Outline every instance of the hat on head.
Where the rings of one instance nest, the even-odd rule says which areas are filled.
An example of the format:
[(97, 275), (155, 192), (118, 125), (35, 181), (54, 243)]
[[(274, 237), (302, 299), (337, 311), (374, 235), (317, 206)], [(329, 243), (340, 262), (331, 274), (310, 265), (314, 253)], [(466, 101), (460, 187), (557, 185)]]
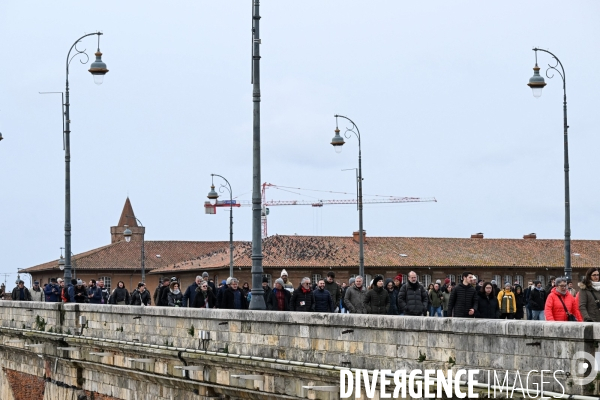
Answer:
[(34, 281), (34, 285), (39, 285), (39, 281), (35, 280), (37, 281)]
[(504, 287), (510, 286), (508, 287), (512, 286), (510, 282), (505, 282)]
[(451, 283), (449, 282), (451, 282), (449, 278), (447, 278), (444, 280), (444, 284), (447, 285)]
[(281, 277), (286, 276), (288, 276), (288, 274), (286, 270), (284, 268), (281, 272), (281, 276), (280, 274)]
[(377, 275), (373, 280), (373, 286), (377, 286), (377, 284), (378, 282), (383, 280), (383, 277), (381, 275)]
[(79, 285), (83, 285), (83, 281), (81, 279), (77, 279), (76, 284)]
[(71, 284), (73, 285), (77, 285), (77, 279), (71, 279)]
[(230, 285), (230, 284), (232, 277), (228, 277), (226, 281), (226, 285)]
[(202, 278), (206, 277), (210, 277), (209, 276), (208, 272), (203, 272), (202, 274)]
[(177, 278), (175, 277), (173, 277), (169, 280), (172, 282), (177, 282)]
[(436, 283), (437, 284), (441, 284), (441, 280), (440, 279), (436, 280), (435, 284)]
[(279, 278), (278, 278), (275, 283), (277, 284), (278, 283), (283, 286), (284, 286), (284, 282), (283, 279)]
[(355, 280), (355, 278), (350, 278), (349, 281), (349, 285), (350, 285), (354, 284)]
[(267, 278), (266, 276), (262, 278), (262, 282), (264, 283), (268, 283), (268, 276)]
[(221, 283), (222, 285), (226, 285), (227, 283), (227, 281), (226, 280), (222, 280)]
[(491, 280), (490, 284), (491, 283), (493, 285), (497, 285), (497, 282), (495, 280)]
[(399, 280), (397, 281), (402, 282), (402, 276), (403, 275), (399, 274), (393, 279), (395, 280)]

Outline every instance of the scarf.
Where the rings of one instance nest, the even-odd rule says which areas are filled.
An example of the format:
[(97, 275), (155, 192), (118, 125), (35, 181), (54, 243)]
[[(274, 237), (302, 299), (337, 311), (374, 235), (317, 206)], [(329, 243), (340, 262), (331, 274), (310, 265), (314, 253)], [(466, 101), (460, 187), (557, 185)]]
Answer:
[(593, 289), (597, 291), (600, 291), (600, 282), (591, 282), (592, 286)]
[(274, 289), (277, 301), (278, 309), (281, 311), (285, 311), (285, 293), (281, 290)]
[(302, 292), (305, 294), (310, 292), (310, 288), (306, 289), (303, 287), (301, 287)]
[(417, 282), (413, 283), (409, 281), (408, 283), (413, 290), (417, 290), (419, 287), (419, 282)]

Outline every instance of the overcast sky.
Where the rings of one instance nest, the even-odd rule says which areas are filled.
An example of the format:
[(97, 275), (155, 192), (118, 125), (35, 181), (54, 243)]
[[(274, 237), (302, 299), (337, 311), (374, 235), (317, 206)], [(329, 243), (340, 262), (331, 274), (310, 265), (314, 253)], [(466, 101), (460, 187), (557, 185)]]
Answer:
[[(465, 237), (481, 231), (489, 238), (519, 238), (534, 231), (541, 238), (562, 239), (564, 234), (564, 201), (562, 91), (560, 78), (548, 79), (542, 98), (535, 99), (526, 84), (534, 71), (534, 45), (555, 52), (566, 69), (569, 107), (572, 217), (573, 239), (598, 239), (600, 116), (598, 106), (600, 54), (598, 50), (600, 3), (596, 1), (563, 2), (401, 1), (307, 0), (301, 1), (261, 0), (262, 181), (278, 185), (349, 193), (295, 192), (324, 199), (352, 199), (355, 191), (354, 172), (340, 170), (357, 167), (357, 139), (349, 139), (340, 155), (329, 144), (335, 130), (335, 112), (354, 119), (362, 134), (364, 193), (437, 198), (437, 203), (365, 205), (364, 226), (369, 236)], [(204, 215), (203, 203), (210, 188), (210, 172), (227, 176), (239, 198), (249, 200), (252, 186), (252, 87), (250, 83), (251, 1), (110, 1), (97, 2), (4, 1), (0, 3), (0, 130), (5, 138), (0, 144), (0, 272), (5, 274), (57, 258), (64, 243), (64, 167), (60, 95), (39, 95), (39, 91), (64, 91), (66, 54), (75, 40), (85, 33), (102, 30), (101, 51), (110, 71), (100, 87), (77, 58), (71, 65), (72, 173), (72, 244), (74, 254), (110, 243), (109, 227), (117, 224), (126, 196), (130, 197), (136, 216), (147, 226), (146, 240), (228, 240), (228, 211), (220, 208), (216, 215)], [(270, 208), (269, 234), (348, 235), (359, 228), (356, 206), (290, 206)], [(234, 240), (251, 240), (251, 208), (234, 210)], [(312, 198), (269, 188), (269, 199), (308, 199)], [(92, 54), (97, 43), (94, 36), (80, 44)], [(552, 61), (548, 54), (539, 54), (540, 67)]]

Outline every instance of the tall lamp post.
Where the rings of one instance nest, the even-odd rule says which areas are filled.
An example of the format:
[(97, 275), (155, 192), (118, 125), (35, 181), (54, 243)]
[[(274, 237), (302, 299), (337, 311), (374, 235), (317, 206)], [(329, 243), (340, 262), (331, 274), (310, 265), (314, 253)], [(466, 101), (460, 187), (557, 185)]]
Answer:
[(252, 261), (252, 295), (249, 307), (252, 310), (265, 310), (266, 307), (263, 295), (262, 280), (263, 269), (262, 260), (261, 215), (262, 210), (261, 187), (260, 136), (260, 103), (261, 99), (260, 86), (260, 46), (261, 42), (259, 34), (259, 24), (260, 20), (259, 9), (259, 0), (253, 0), (252, 19), (252, 70), (253, 98), (253, 162), (252, 207), (252, 253), (251, 257)]
[(568, 137), (567, 110), (566, 83), (566, 75), (561, 61), (551, 52), (543, 49), (534, 48), (536, 61), (534, 69), (534, 74), (530, 79), (528, 85), (532, 90), (534, 97), (538, 98), (542, 95), (542, 90), (546, 84), (543, 77), (539, 73), (539, 68), (537, 62), (537, 52), (540, 51), (550, 54), (556, 61), (555, 65), (548, 64), (546, 75), (549, 79), (553, 78), (555, 74), (549, 75), (550, 70), (556, 71), (562, 79), (563, 83), (563, 118), (564, 140), (564, 170), (565, 192), (565, 222), (564, 255), (565, 255), (564, 268), (565, 275), (568, 279), (572, 279), (571, 250), (570, 206), (569, 164), (568, 149)]
[[(232, 189), (230, 184), (227, 179), (220, 175), (216, 174), (211, 174), (211, 178), (212, 177), (216, 176), (221, 178), (225, 181), (227, 185), (221, 185), (219, 189), (220, 192), (223, 192), (223, 189), (228, 189), (230, 196), (230, 258), (230, 267), (229, 276), (233, 278), (234, 263), (233, 250), (234, 252), (233, 239), (233, 206)], [(215, 205), (219, 196), (215, 189), (214, 180), (211, 185), (211, 189), (207, 196), (209, 200), (211, 205)]]
[(363, 213), (362, 176), (361, 147), (361, 143), (360, 132), (356, 124), (350, 118), (340, 115), (333, 115), (336, 119), (336, 124), (335, 135), (330, 143), (334, 146), (336, 153), (341, 153), (342, 147), (345, 143), (338, 127), (338, 118), (343, 118), (347, 120), (352, 124), (352, 128), (346, 128), (344, 136), (349, 139), (352, 132), (358, 139), (358, 145), (359, 149), (358, 156), (358, 175), (357, 179), (358, 191), (358, 202), (357, 200), (359, 215), (359, 275), (365, 277), (364, 264), (364, 242), (363, 219)]
[[(103, 82), (104, 75), (108, 72), (106, 65), (101, 58), (102, 54), (99, 48), (99, 43), (102, 32), (87, 34), (81, 37), (71, 46), (66, 59), (66, 82), (64, 111), (64, 115), (65, 165), (65, 259), (64, 278), (67, 283), (72, 279), (71, 252), (71, 215), (70, 192), (70, 125), (71, 121), (70, 116), (69, 87), (69, 70), (70, 62), (77, 56), (82, 54), (87, 57), (86, 62), (80, 61), (84, 64), (90, 60), (85, 50), (79, 50), (76, 45), (85, 37), (94, 35), (98, 35), (98, 51), (95, 53), (96, 59), (91, 65), (89, 71), (94, 77), (94, 82), (99, 85)], [(70, 56), (74, 48), (75, 54)]]
[[(144, 239), (145, 234), (145, 230), (143, 230), (142, 233), (141, 259), (141, 279), (145, 284), (145, 237)], [(125, 230), (123, 234), (127, 243), (131, 242), (132, 232), (127, 224), (125, 226)], [(143, 223), (136, 217), (127, 215), (126, 217), (135, 219), (141, 227), (144, 227)]]

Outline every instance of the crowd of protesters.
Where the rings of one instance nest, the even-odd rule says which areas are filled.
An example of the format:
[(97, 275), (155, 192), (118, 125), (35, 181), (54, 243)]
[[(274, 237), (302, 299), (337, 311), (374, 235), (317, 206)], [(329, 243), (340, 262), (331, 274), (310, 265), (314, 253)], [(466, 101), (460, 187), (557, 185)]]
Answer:
[[(420, 283), (414, 270), (408, 273), (408, 282), (402, 282), (402, 275), (387, 279), (378, 274), (368, 285), (361, 276), (349, 279), (348, 284), (335, 282), (335, 272), (330, 271), (325, 278), (312, 283), (309, 277), (303, 278), (298, 287), (294, 287), (284, 268), (271, 289), (265, 276), (262, 285), (266, 310), (364, 314), (501, 319), (600, 322), (600, 268), (589, 268), (577, 292), (566, 278), (552, 278), (545, 288), (540, 281), (529, 281), (525, 289), (518, 283), (507, 282), (499, 287), (496, 281), (485, 282), (477, 279), (469, 272), (463, 272), (460, 283), (438, 280), (426, 288)], [(177, 278), (163, 278), (152, 296), (141, 281), (131, 293), (121, 280), (110, 294), (102, 281), (90, 280), (87, 284), (78, 278), (67, 284), (62, 278), (53, 278), (42, 288), (37, 280), (29, 290), (20, 279), (12, 292), (12, 300), (147, 306), (237, 309), (248, 309), (253, 295), (247, 281), (241, 285), (237, 279), (231, 277), (216, 286), (205, 271), (201, 276), (197, 276), (194, 282), (183, 291)]]

